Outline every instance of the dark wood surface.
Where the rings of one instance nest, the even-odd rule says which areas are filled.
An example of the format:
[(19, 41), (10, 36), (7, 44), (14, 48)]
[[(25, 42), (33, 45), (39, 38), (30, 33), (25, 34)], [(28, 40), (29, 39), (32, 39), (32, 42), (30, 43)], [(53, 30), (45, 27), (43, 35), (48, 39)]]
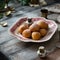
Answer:
[[(32, 42), (28, 43), (22, 42), (20, 41), (16, 38), (10, 35), (8, 31), (9, 29), (13, 24), (15, 22), (18, 20), (19, 20), (20, 17), (40, 17), (41, 15), (40, 11), (40, 7), (36, 7), (22, 6), (24, 7), (20, 7), (16, 9), (18, 11), (11, 16), (13, 17), (7, 18), (9, 17), (5, 17), (5, 18), (0, 20), (0, 22), (6, 22), (9, 24), (7, 25), (9, 26), (5, 27), (0, 26), (0, 51), (8, 57), (9, 59), (14, 60), (60, 60), (60, 49), (57, 49), (50, 54), (49, 54), (47, 58), (43, 59), (40, 59), (40, 58), (37, 54), (38, 47), (42, 45), (43, 47), (44, 45), (46, 49), (50, 51), (54, 48), (56, 44), (59, 40), (59, 36), (60, 24), (56, 23), (58, 24), (58, 29), (50, 40), (46, 42), (40, 43), (30, 43)], [(55, 22), (58, 15), (59, 17), (59, 14), (50, 14), (49, 16), (48, 14), (48, 19), (52, 19), (51, 20), (53, 19)], [(22, 13), (19, 12), (20, 10), (21, 12)], [(21, 14), (18, 14), (19, 13)]]

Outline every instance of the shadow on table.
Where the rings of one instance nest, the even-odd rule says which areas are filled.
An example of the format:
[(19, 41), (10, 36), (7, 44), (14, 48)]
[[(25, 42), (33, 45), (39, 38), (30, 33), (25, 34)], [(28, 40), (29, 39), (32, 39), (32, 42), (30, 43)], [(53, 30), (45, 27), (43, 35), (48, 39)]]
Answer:
[(0, 52), (0, 60), (9, 60), (4, 54)]

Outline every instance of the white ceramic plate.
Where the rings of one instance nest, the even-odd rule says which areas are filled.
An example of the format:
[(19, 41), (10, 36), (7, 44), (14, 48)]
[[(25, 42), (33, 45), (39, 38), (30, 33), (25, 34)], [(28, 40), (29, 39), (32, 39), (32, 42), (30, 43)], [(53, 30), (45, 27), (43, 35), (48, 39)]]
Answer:
[(49, 25), (49, 29), (46, 35), (47, 36), (45, 36), (39, 40), (35, 40), (26, 38), (22, 36), (22, 35), (17, 33), (16, 30), (20, 25), (22, 23), (25, 21), (27, 21), (27, 18), (21, 18), (16, 22), (12, 25), (14, 26), (11, 26), (10, 30), (9, 28), (9, 32), (19, 40), (25, 42), (38, 42), (38, 43), (40, 42), (44, 42), (50, 40), (51, 38), (54, 34), (57, 29), (58, 26), (57, 25), (53, 20), (48, 20), (44, 18), (40, 17), (35, 17), (37, 18), (32, 18), (33, 23), (34, 22), (39, 20), (43, 20)]

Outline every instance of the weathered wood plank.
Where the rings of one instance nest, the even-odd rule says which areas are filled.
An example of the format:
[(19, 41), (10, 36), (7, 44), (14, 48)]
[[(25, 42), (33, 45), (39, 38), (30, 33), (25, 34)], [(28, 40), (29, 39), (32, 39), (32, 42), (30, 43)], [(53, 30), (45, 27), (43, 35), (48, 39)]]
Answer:
[[(36, 43), (30, 44), (31, 46), (22, 50), (23, 51), (19, 51), (18, 53), (10, 55), (9, 57), (11, 57), (11, 60), (16, 60), (17, 58), (17, 60), (21, 59), (22, 60), (27, 60), (25, 59), (30, 60), (38, 60), (36, 59), (40, 60), (40, 59), (37, 54), (37, 51), (38, 47), (42, 45), (46, 47), (46, 49), (52, 49), (52, 47), (56, 44), (57, 40), (57, 38), (52, 39), (54, 38), (52, 38), (50, 41), (42, 43)], [(51, 58), (48, 58), (51, 60), (52, 58), (52, 56), (50, 54)], [(54, 35), (54, 37), (59, 37), (56, 35)], [(56, 57), (56, 53), (54, 53), (55, 55)], [(53, 60), (55, 59), (53, 56)], [(53, 41), (52, 42), (52, 40), (53, 40)], [(59, 49), (59, 51), (60, 51), (60, 50)]]
[(16, 37), (11, 36), (8, 32), (2, 32), (4, 33), (0, 33), (0, 45), (6, 42), (7, 41), (8, 41), (15, 38)]
[[(36, 52), (39, 46), (41, 46), (42, 45), (45, 46), (47, 50), (52, 50), (52, 48), (55, 46), (55, 44), (59, 41), (59, 34), (58, 33), (58, 31), (54, 35), (54, 36), (48, 41), (43, 43), (25, 43), (18, 40), (18, 39), (15, 38), (16, 38), (10, 35), (9, 34), (7, 30), (10, 28), (10, 26), (12, 26), (13, 23), (16, 22), (20, 17), (24, 17), (27, 16), (27, 17), (40, 17), (41, 16), (41, 13), (40, 13), (40, 8), (38, 7), (37, 8), (33, 8), (33, 7), (31, 8), (31, 7), (22, 7), (18, 9), (18, 11), (20, 10), (20, 11), (23, 11), (23, 14), (18, 16), (14, 16), (12, 18), (5, 20), (6, 21), (8, 22), (8, 27), (6, 27), (4, 28), (0, 26), (1, 28), (0, 28), (0, 51), (3, 52), (4, 54), (7, 55), (7, 57), (11, 58), (11, 60), (40, 60), (40, 58), (38, 56)], [(51, 15), (51, 19), (55, 17), (55, 15), (53, 15), (53, 17), (52, 17), (52, 15)], [(55, 57), (58, 52), (53, 54)], [(53, 60), (55, 59), (56, 60), (55, 58), (52, 57), (53, 58)], [(52, 60), (51, 58), (50, 60)], [(50, 16), (50, 15), (49, 16)], [(3, 20), (4, 21), (4, 20)], [(59, 50), (60, 51), (60, 50)], [(54, 55), (55, 54), (55, 55)], [(52, 56), (52, 55), (51, 55)], [(59, 55), (58, 55), (59, 56)]]
[[(19, 53), (14, 55), (14, 56), (11, 57), (11, 59), (16, 60), (16, 59), (19, 60), (19, 59), (22, 60), (33, 60), (38, 57), (36, 51), (32, 50), (34, 51), (30, 50), (26, 50), (24, 51)], [(16, 57), (17, 58), (15, 58), (15, 57)]]
[(13, 56), (11, 56), (11, 60), (55, 60), (60, 59), (60, 49), (59, 49), (55, 51), (54, 50), (53, 54), (48, 55), (48, 57), (44, 59), (39, 59), (41, 58), (37, 55), (36, 51), (27, 50), (23, 52), (21, 52), (17, 54), (16, 54)]
[(21, 50), (25, 50), (24, 49), (29, 47), (30, 46), (32, 45), (29, 45), (33, 43), (25, 43), (20, 41), (16, 39), (14, 39), (12, 40), (7, 42), (1, 45), (0, 46), (0, 50), (5, 53), (9, 55), (10, 54), (14, 54), (19, 51)]
[(35, 10), (40, 8), (40, 5), (39, 7), (35, 7), (25, 6), (21, 6), (16, 9), (18, 12), (19, 10), (24, 12), (28, 12), (26, 13), (31, 12)]
[(25, 43), (20, 41), (16, 39), (14, 39), (5, 43), (0, 46), (2, 52), (3, 52), (9, 55), (13, 55), (17, 53), (22, 52), (26, 50), (31, 50), (31, 47), (33, 51), (38, 49), (38, 47), (42, 45), (46, 47), (46, 49), (47, 49), (51, 50), (54, 45), (55, 47), (55, 45), (59, 39), (59, 37), (57, 33), (57, 31), (54, 36), (53, 35), (52, 39), (46, 42), (42, 43)]

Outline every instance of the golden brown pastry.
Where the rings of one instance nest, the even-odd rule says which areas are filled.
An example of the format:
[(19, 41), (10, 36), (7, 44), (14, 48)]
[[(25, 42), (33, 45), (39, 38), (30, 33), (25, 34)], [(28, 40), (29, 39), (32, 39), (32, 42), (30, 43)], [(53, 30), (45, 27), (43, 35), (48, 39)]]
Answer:
[(40, 27), (36, 24), (34, 23), (28, 28), (32, 31), (39, 31)]
[(37, 40), (39, 40), (41, 38), (41, 34), (38, 32), (32, 32), (32, 39)]
[(26, 29), (28, 29), (28, 25), (29, 24), (25, 23), (21, 25), (20, 25), (18, 29), (18, 32), (21, 33)]
[(48, 24), (45, 22), (41, 20), (36, 23), (40, 26), (40, 28), (44, 29), (48, 29)]
[(31, 31), (29, 29), (25, 29), (22, 33), (23, 36), (27, 38), (31, 37)]
[(47, 34), (47, 30), (45, 29), (40, 29), (41, 36), (45, 36)]

